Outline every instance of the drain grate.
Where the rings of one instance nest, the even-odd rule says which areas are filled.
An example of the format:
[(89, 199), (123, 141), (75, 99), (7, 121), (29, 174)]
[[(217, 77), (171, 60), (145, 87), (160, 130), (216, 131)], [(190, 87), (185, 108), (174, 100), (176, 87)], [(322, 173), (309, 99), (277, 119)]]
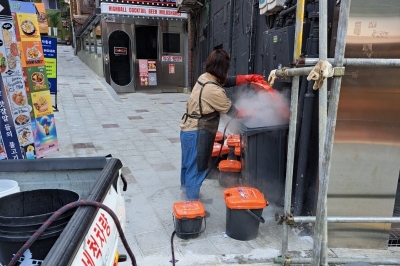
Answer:
[(392, 230), (391, 228), (389, 239), (388, 246), (391, 247), (400, 247), (400, 228), (393, 228)]
[[(391, 227), (391, 229), (388, 244), (389, 247), (400, 247), (400, 223), (393, 223)], [(393, 213), (393, 217), (400, 217), (400, 182), (398, 182), (397, 191), (396, 196), (394, 209)]]

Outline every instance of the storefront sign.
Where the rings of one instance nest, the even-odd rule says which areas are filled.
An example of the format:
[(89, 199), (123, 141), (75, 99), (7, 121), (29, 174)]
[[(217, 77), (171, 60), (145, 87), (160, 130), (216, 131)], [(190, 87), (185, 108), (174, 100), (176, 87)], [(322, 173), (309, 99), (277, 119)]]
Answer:
[(188, 14), (182, 13), (178, 13), (176, 8), (171, 8), (151, 7), (140, 5), (119, 4), (107, 3), (101, 3), (101, 14), (112, 14), (129, 15), (143, 17), (158, 17), (173, 18), (177, 18), (186, 19)]
[(162, 58), (162, 62), (182, 62), (182, 56), (173, 56), (163, 55)]
[(127, 55), (127, 48), (125, 47), (114, 47), (114, 54), (117, 55)]
[(169, 64), (169, 74), (175, 74), (175, 64)]

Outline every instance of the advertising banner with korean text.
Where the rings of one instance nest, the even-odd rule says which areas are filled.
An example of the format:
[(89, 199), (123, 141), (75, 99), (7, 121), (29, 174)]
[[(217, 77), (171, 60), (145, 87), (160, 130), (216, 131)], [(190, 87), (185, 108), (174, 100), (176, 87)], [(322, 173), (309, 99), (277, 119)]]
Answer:
[(41, 37), (45, 63), (49, 89), (51, 94), (57, 94), (57, 40), (56, 38), (48, 37)]
[[(8, 15), (1, 11), (0, 22), (0, 70), (4, 87), (3, 100), (4, 109), (12, 123), (1, 120), (0, 159), (23, 159), (30, 159), (39, 158), (52, 153), (58, 150), (58, 143), (49, 88), (47, 79), (45, 62), (35, 5), (31, 2), (6, 1), (9, 3)], [(19, 149), (20, 156), (11, 156), (7, 148), (12, 145)], [(7, 128), (14, 129), (13, 135), (16, 139), (10, 139), (10, 133), (2, 132)], [(7, 158), (3, 155), (2, 150), (6, 150)]]

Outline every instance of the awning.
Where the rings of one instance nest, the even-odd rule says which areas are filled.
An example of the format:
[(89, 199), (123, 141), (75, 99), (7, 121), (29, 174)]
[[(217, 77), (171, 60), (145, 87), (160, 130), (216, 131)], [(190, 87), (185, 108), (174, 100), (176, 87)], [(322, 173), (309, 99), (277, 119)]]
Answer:
[(108, 15), (112, 15), (130, 17), (147, 18), (160, 19), (183, 20), (187, 20), (187, 14), (183, 13), (179, 13), (176, 7), (173, 8), (153, 6), (136, 5), (128, 4), (122, 4), (106, 3), (102, 2), (101, 5), (101, 14)]

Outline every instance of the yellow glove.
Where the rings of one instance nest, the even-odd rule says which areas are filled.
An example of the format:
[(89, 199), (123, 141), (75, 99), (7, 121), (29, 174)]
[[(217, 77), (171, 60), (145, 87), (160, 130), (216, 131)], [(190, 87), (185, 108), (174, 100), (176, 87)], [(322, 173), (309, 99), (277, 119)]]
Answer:
[(314, 67), (311, 71), (307, 78), (308, 81), (313, 80), (315, 81), (313, 87), (314, 91), (315, 90), (322, 88), (324, 81), (325, 78), (331, 77), (333, 76), (334, 70), (331, 64), (327, 61), (319, 61)]

